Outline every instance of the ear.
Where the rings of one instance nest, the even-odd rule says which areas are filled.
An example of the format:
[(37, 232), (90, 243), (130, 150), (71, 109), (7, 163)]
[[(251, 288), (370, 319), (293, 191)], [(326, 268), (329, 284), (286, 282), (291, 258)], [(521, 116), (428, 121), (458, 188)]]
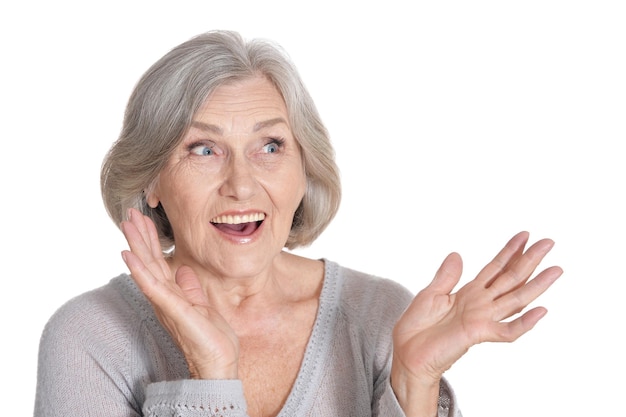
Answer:
[(145, 198), (147, 203), (149, 207), (153, 208), (153, 209), (157, 207), (160, 201), (159, 193), (158, 180), (158, 176), (144, 191)]

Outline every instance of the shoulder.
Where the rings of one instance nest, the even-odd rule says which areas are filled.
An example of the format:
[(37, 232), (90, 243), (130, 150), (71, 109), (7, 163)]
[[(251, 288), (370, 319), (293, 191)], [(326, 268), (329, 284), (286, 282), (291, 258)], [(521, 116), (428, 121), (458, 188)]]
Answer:
[(141, 328), (148, 321), (157, 321), (148, 303), (140, 294), (129, 276), (123, 274), (113, 279), (105, 285), (77, 296), (68, 301), (55, 311), (46, 324), (41, 337), (41, 348), (54, 350), (74, 348), (84, 350), (119, 349), (128, 346), (129, 341), (136, 340)]
[(327, 269), (326, 278), (329, 283), (336, 282), (335, 293), (337, 297), (335, 303), (337, 311), (336, 319), (333, 330), (333, 343), (338, 350), (337, 355), (344, 357), (350, 357), (356, 361), (361, 360), (370, 378), (375, 378), (389, 367), (392, 348), (392, 333), (394, 326), (413, 298), (413, 294), (404, 286), (393, 280), (341, 266), (332, 262), (327, 262)]
[(346, 267), (328, 261), (327, 273), (333, 273), (337, 275), (337, 280), (340, 286), (341, 308), (345, 314), (355, 319), (365, 320), (369, 322), (378, 321), (382, 325), (393, 324), (404, 311), (413, 298), (413, 294), (404, 286), (393, 280)]
[(137, 314), (136, 306), (131, 305), (128, 298), (122, 291), (126, 288), (130, 288), (130, 284), (126, 281), (129, 279), (126, 275), (120, 275), (112, 280), (104, 286), (86, 292), (75, 297), (66, 302), (56, 310), (47, 323), (47, 327), (54, 327), (62, 328), (69, 327), (75, 330), (93, 323), (97, 323), (106, 324), (110, 322), (123, 322), (122, 317), (132, 314)]
[[(121, 275), (104, 286), (82, 294), (66, 302), (51, 316), (42, 333), (39, 346), (37, 394), (37, 405), (41, 407), (64, 400), (63, 407), (84, 407), (84, 395), (96, 395), (98, 406), (126, 407), (130, 403), (135, 410), (140, 410), (144, 397), (144, 386), (153, 381), (185, 377), (188, 372), (184, 358), (157, 319), (149, 303), (128, 275)], [(61, 398), (62, 394), (70, 391), (74, 393), (68, 397)]]

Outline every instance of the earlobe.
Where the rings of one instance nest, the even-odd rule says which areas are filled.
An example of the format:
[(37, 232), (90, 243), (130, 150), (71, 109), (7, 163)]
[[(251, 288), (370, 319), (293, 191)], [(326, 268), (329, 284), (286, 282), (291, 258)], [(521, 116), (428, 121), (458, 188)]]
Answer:
[(160, 201), (160, 199), (158, 195), (158, 191), (157, 180), (155, 180), (151, 185), (144, 190), (144, 195), (147, 203), (149, 207), (153, 208), (153, 209), (157, 207)]
[(147, 193), (146, 191), (145, 195), (146, 197), (146, 201), (149, 207), (153, 208), (153, 209), (157, 207), (159, 203), (159, 199), (158, 199), (154, 192)]

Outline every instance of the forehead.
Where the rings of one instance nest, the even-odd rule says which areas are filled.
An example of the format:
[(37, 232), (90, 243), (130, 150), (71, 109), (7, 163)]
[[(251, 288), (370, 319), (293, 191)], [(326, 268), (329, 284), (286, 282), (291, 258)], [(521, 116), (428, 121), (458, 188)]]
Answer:
[(283, 97), (272, 82), (263, 77), (248, 78), (234, 82), (220, 85), (209, 95), (196, 114), (193, 120), (217, 119), (228, 117), (246, 118), (256, 122), (263, 118), (272, 117), (270, 118), (281, 117), (287, 119), (287, 109)]

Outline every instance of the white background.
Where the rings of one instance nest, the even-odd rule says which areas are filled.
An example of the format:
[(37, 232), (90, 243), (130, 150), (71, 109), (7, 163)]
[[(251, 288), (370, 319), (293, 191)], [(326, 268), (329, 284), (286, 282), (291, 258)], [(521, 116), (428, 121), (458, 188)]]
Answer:
[(620, 415), (614, 408), (622, 397), (625, 363), (623, 292), (626, 221), (624, 204), (626, 116), (626, 15), (620, 1), (538, 1), (404, 2), (346, 2), (208, 1), (4, 2), (0, 9), (0, 131), (2, 135), (0, 173), (3, 275), (1, 313), (2, 326), (0, 395), (4, 415), (32, 415), (38, 342), (45, 320), (67, 299), (104, 283), (125, 269), (118, 253), (127, 246), (102, 207), (99, 192), (99, 169), (103, 156), (119, 132), (125, 103), (135, 82), (147, 67), (171, 48), (194, 35), (210, 29), (236, 29), (247, 37), (266, 37), (281, 43), (290, 53), (309, 88), (332, 135), (342, 173), (345, 200), (330, 229), (304, 254), (332, 259), (347, 266), (396, 279), (416, 292), (428, 283), (445, 254), (458, 250), (465, 260), (464, 282), (470, 279), (515, 232), (529, 230), (532, 240), (551, 236), (557, 244), (544, 265), (561, 264), (566, 274), (537, 303), (548, 307), (549, 313), (532, 332), (513, 343), (476, 346), (448, 372), (466, 417), (515, 416)]

